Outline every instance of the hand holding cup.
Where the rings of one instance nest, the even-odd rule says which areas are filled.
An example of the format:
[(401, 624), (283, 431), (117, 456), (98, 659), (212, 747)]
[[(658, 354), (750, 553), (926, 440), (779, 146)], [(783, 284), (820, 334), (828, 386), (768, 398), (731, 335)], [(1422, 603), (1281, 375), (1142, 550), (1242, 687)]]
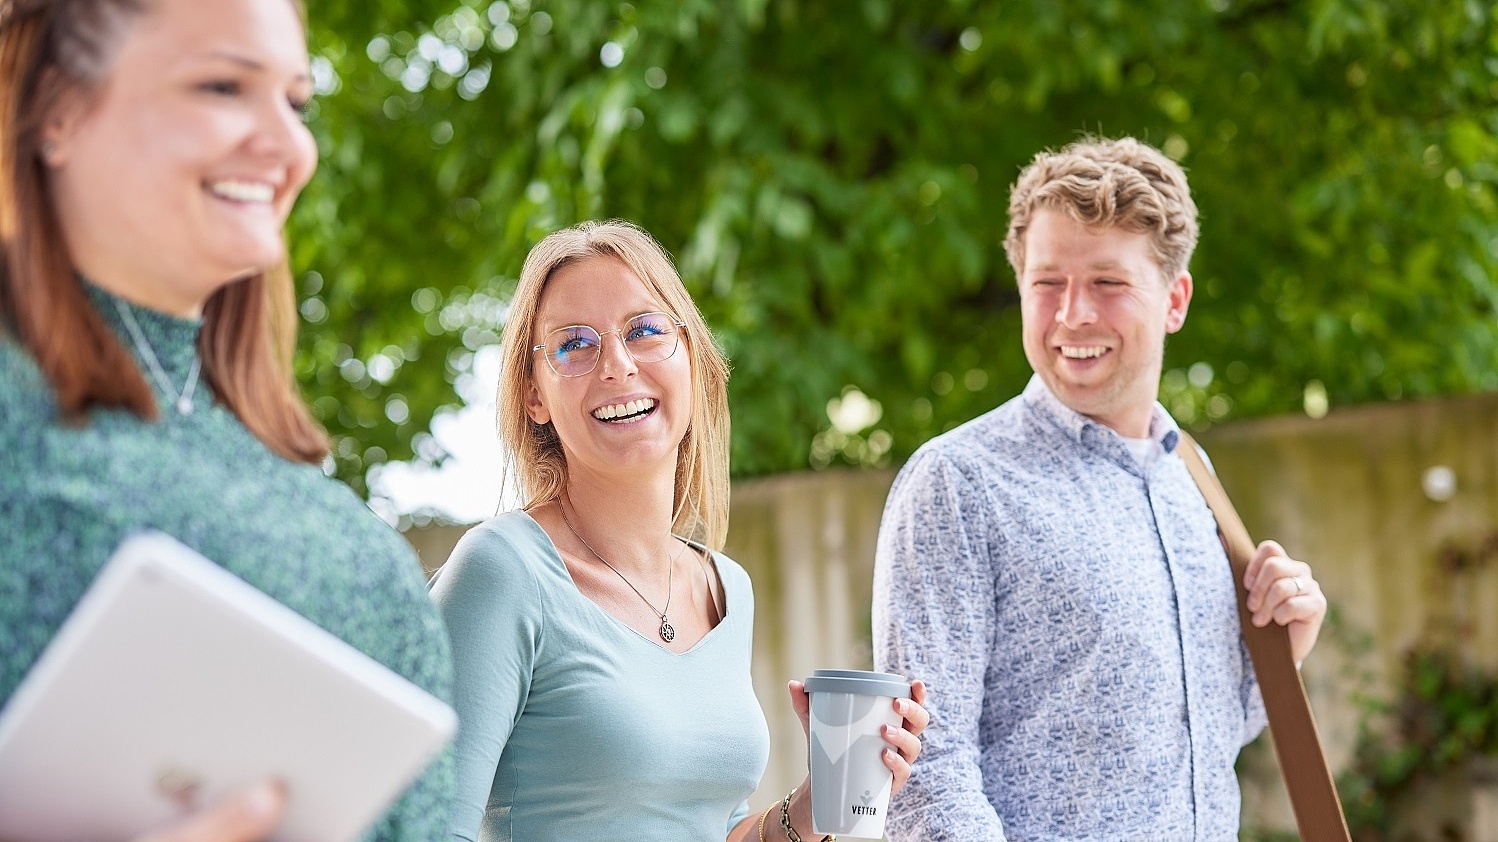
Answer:
[(812, 821), (814, 832), (870, 838), (881, 838), (890, 796), (904, 786), (921, 747), (919, 736), (930, 720), (924, 706), (927, 690), (922, 682), (909, 682), (902, 676), (858, 670), (819, 670), (805, 682), (790, 682), (793, 704), (808, 732), (811, 773)]

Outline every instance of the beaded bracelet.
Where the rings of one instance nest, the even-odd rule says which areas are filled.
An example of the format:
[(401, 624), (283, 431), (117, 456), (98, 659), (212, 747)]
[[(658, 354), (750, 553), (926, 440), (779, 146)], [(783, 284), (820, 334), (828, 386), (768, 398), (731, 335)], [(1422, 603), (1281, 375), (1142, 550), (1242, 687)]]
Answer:
[[(797, 789), (793, 788), (781, 802), (780, 817), (781, 826), (789, 842), (804, 842), (792, 825), (789, 818), (789, 808), (791, 800)], [(826, 835), (821, 842), (836, 842), (836, 835)]]
[(758, 838), (759, 842), (766, 842), (765, 831), (765, 822), (770, 812), (775, 809), (775, 804), (773, 801), (760, 816), (758, 824)]

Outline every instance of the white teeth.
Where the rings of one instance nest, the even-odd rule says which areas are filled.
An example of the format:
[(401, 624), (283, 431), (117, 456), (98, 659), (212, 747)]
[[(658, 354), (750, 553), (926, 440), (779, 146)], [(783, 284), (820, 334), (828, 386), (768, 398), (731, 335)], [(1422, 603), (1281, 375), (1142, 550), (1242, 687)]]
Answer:
[(1068, 346), (1062, 345), (1060, 349), (1063, 356), (1075, 359), (1087, 359), (1099, 357), (1107, 351), (1107, 348), (1100, 346)]
[(208, 185), (210, 192), (218, 196), (239, 202), (268, 204), (273, 200), (275, 191), (272, 185), (262, 182), (255, 182), (231, 180), (213, 182)]
[(610, 420), (616, 418), (635, 415), (655, 407), (658, 403), (652, 399), (637, 399), (623, 404), (607, 405), (593, 411), (594, 417), (600, 420)]

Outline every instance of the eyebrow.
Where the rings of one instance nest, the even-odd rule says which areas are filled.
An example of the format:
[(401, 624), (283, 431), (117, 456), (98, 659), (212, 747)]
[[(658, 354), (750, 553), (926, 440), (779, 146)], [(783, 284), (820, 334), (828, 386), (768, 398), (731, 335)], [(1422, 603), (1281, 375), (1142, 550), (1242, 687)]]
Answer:
[[(1085, 267), (1090, 270), (1101, 271), (1127, 271), (1127, 267), (1123, 264), (1114, 260), (1104, 260), (1089, 264)], [(1060, 268), (1058, 264), (1052, 263), (1043, 263), (1033, 267), (1030, 271), (1035, 272), (1045, 272), (1056, 271)]]
[[(557, 323), (542, 328), (543, 332), (549, 332), (570, 327), (588, 327), (598, 332), (597, 326), (574, 320)], [(645, 309), (628, 316), (618, 325), (606, 329), (610, 330), (622, 326), (637, 317), (654, 313), (663, 313), (675, 323), (676, 317), (664, 309)]]
[[(219, 48), (208, 50), (197, 54), (193, 57), (201, 60), (224, 61), (235, 64), (247, 69), (259, 72), (263, 72), (267, 70), (266, 64), (257, 59), (229, 50)], [(298, 82), (312, 82), (309, 72), (298, 72), (292, 77)]]

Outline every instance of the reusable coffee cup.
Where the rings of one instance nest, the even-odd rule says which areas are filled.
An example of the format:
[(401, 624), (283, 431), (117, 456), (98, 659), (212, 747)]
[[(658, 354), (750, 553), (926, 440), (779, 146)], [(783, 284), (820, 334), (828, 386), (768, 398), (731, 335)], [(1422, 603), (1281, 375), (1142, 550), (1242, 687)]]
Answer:
[(812, 794), (812, 825), (815, 833), (876, 839), (883, 837), (886, 815), (891, 794), (892, 774), (880, 757), (887, 744), (881, 733), (881, 725), (899, 726), (903, 718), (892, 709), (894, 698), (911, 698), (911, 683), (900, 675), (860, 670), (821, 669), (805, 680), (805, 688), (810, 698), (810, 774)]

